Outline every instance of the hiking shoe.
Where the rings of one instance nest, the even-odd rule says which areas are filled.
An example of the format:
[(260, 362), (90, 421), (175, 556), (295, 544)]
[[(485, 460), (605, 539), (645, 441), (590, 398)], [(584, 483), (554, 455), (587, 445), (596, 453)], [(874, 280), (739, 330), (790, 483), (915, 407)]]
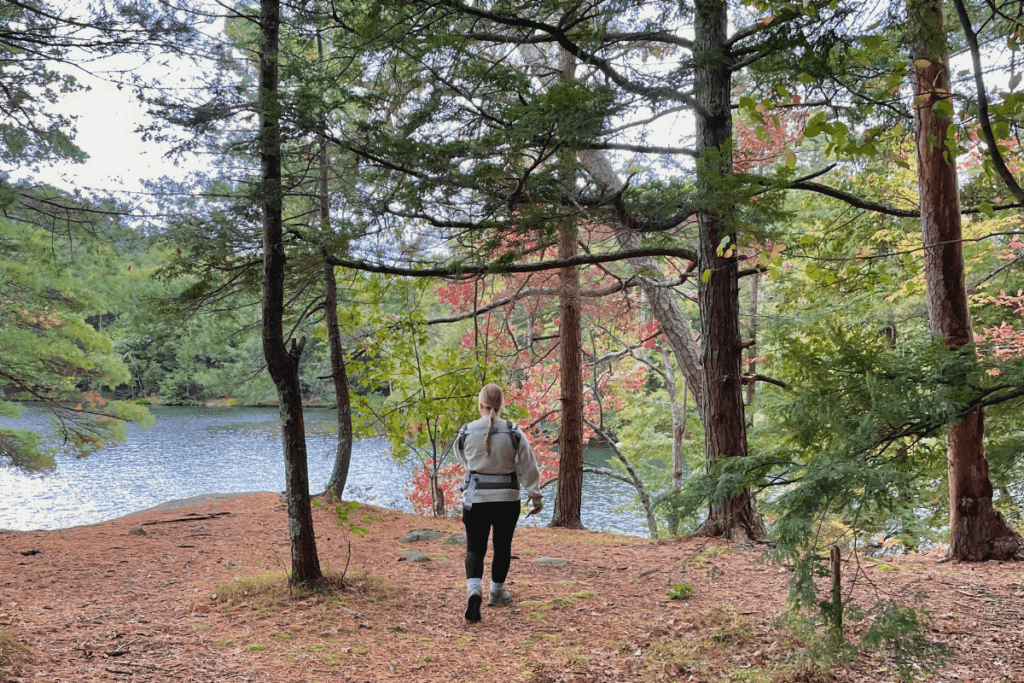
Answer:
[(497, 591), (491, 591), (489, 594), (488, 606), (495, 606), (504, 604), (514, 601), (511, 592), (507, 589), (503, 588)]
[(465, 616), (466, 621), (473, 622), (477, 622), (481, 620), (481, 613), (480, 608), (482, 601), (482, 597), (480, 591), (472, 591), (468, 593), (467, 598)]

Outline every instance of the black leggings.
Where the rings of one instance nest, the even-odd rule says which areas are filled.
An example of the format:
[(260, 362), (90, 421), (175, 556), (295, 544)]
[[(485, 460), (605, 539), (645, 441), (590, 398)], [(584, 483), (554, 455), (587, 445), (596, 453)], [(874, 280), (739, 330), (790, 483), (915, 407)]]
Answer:
[(498, 502), (475, 503), (470, 510), (463, 509), (463, 522), (466, 530), (467, 546), (465, 561), (466, 578), (482, 578), (489, 533), (493, 525), (493, 544), (494, 554), (491, 569), (491, 579), (497, 583), (504, 583), (508, 573), (511, 561), (511, 544), (520, 513), (520, 501), (504, 501)]

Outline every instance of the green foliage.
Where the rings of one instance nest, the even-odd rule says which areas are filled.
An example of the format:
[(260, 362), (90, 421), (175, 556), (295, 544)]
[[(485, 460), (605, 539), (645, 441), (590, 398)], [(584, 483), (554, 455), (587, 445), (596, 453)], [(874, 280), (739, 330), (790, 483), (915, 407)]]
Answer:
[[(779, 353), (772, 364), (774, 374), (786, 381), (787, 390), (762, 391), (762, 411), (772, 416), (770, 427), (777, 441), (736, 469), (750, 481), (772, 487), (762, 501), (777, 545), (776, 554), (794, 569), (789, 592), (793, 610), (807, 615), (801, 636), (810, 643), (809, 656), (825, 661), (848, 654), (848, 645), (836, 641), (835, 623), (841, 613), (845, 623), (864, 618), (853, 606), (819, 599), (817, 582), (828, 574), (818, 555), (829, 545), (840, 544), (865, 555), (917, 549), (943, 538), (947, 499), (944, 428), (977, 402), (997, 397), (1006, 387), (1019, 386), (1013, 363), (1000, 368), (1009, 375), (994, 378), (973, 347), (951, 350), (939, 338), (915, 343), (904, 338), (895, 348), (870, 325), (850, 326), (838, 321), (804, 327), (799, 334), (778, 333)], [(874, 607), (861, 645), (888, 650), (900, 668), (901, 675), (909, 679), (915, 670), (941, 662), (941, 648), (925, 640), (921, 611), (882, 603)]]
[(877, 615), (861, 640), (862, 645), (872, 648), (890, 652), (898, 668), (900, 676), (906, 681), (916, 680), (922, 673), (934, 672), (942, 665), (950, 654), (949, 648), (942, 643), (929, 641), (923, 635), (926, 629), (926, 614), (919, 609), (890, 604), (876, 605), (875, 611)]
[(668, 594), (668, 598), (675, 600), (683, 600), (688, 598), (693, 592), (693, 584), (686, 582), (682, 583), (677, 583), (670, 587)]
[(854, 536), (881, 528), (906, 538), (909, 547), (916, 547), (930, 537), (929, 501), (935, 515), (945, 506), (942, 495), (945, 460), (941, 429), (979, 396), (962, 377), (983, 378), (970, 349), (952, 353), (939, 340), (914, 348), (907, 343), (897, 352), (867, 331), (825, 325), (808, 337), (783, 337), (784, 359), (776, 366), (791, 388), (788, 392), (767, 391), (768, 409), (776, 417), (773, 427), (785, 435), (770, 455), (779, 463), (772, 482), (782, 487), (768, 507), (779, 515), (774, 527), (782, 548), (813, 547), (827, 540), (814, 537), (820, 526), (810, 520), (836, 513)]
[[(369, 532), (368, 528), (357, 524), (352, 518), (353, 513), (359, 509), (359, 503), (355, 501), (337, 504), (332, 509), (336, 516), (337, 524), (342, 530), (342, 537), (346, 544), (347, 553), (345, 566), (335, 580), (343, 585), (347, 573), (349, 561), (351, 560), (351, 544), (350, 535), (355, 534), (359, 539)], [(318, 498), (313, 498), (312, 502), (313, 506), (319, 508), (328, 508), (329, 504)], [(325, 577), (330, 581), (332, 579), (331, 575), (325, 573)]]
[[(361, 538), (369, 531), (368, 528), (357, 525), (351, 518), (353, 513), (360, 508), (358, 501), (351, 501), (347, 503), (342, 503), (335, 505), (332, 509), (336, 516), (338, 525), (342, 528), (346, 536), (351, 533)], [(328, 505), (319, 499), (313, 499), (313, 506), (326, 508)]]
[[(694, 509), (685, 514), (678, 506), (678, 497), (673, 489), (673, 441), (675, 428), (671, 401), (666, 386), (665, 355), (636, 350), (633, 355), (644, 360), (653, 371), (643, 373), (647, 380), (641, 386), (615, 387), (607, 394), (625, 399), (604, 415), (605, 429), (617, 439), (619, 451), (626, 457), (652, 497), (655, 510), (666, 518), (669, 528), (683, 534), (694, 529), (700, 524), (699, 513)], [(702, 468), (704, 459), (703, 443), (699, 436), (703, 431), (691, 397), (684, 398), (681, 392), (676, 400), (680, 430), (685, 419), (686, 431), (681, 437), (684, 479)], [(630, 475), (619, 458), (609, 458), (609, 467), (626, 478)], [(676, 381), (681, 385), (681, 375), (675, 367), (675, 359), (668, 355)], [(638, 494), (629, 509), (643, 510)]]
[(485, 382), (501, 379), (506, 368), (489, 364), (474, 351), (464, 349), (457, 339), (443, 339), (435, 329), (427, 325), (425, 316), (433, 296), (430, 284), (420, 281), (367, 278), (361, 297), (365, 304), (357, 311), (350, 311), (348, 318), (377, 333), (363, 338), (359, 358), (350, 365), (350, 375), (366, 390), (353, 397), (353, 409), (360, 433), (384, 433), (393, 445), (396, 459), (415, 454), (422, 462), (431, 462), (438, 468), (448, 455), (451, 436), (475, 413), (476, 396)]
[[(27, 203), (13, 206), (7, 218), (0, 219), (0, 240), (4, 245), (0, 259), (0, 347), (0, 373), (7, 397), (21, 401), (41, 401), (53, 412), (52, 432), (43, 438), (24, 430), (0, 428), (0, 459), (9, 465), (29, 471), (51, 468), (55, 451), (66, 450), (85, 457), (112, 440), (124, 439), (123, 420), (135, 420), (145, 425), (153, 419), (139, 406), (109, 401), (101, 394), (128, 380), (128, 371), (115, 351), (109, 335), (90, 324), (91, 313), (104, 308), (99, 283), (107, 277), (108, 257), (102, 244), (88, 238), (76, 243), (54, 240), (52, 233), (23, 220), (33, 217)], [(0, 410), (7, 415), (16, 415), (20, 408), (0, 400)], [(89, 215), (83, 212), (81, 220), (88, 221)]]
[[(918, 680), (920, 676), (936, 672), (949, 657), (949, 649), (944, 644), (926, 639), (927, 615), (919, 607), (909, 607), (890, 602), (879, 602), (867, 611), (852, 603), (835, 606), (824, 600), (816, 607), (800, 607), (795, 602), (779, 621), (806, 645), (800, 654), (803, 669), (824, 673), (831, 671), (834, 661), (847, 661), (856, 657), (859, 650), (872, 650), (891, 657), (901, 678), (906, 681)], [(857, 631), (860, 635), (856, 642), (851, 642), (834, 628), (834, 611), (841, 611), (849, 632)], [(825, 569), (821, 568), (819, 573), (826, 574)]]

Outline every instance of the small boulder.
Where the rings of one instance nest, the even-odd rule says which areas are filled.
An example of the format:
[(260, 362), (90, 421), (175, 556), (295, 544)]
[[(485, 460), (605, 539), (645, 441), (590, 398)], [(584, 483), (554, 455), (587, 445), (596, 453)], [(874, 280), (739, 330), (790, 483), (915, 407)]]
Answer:
[(400, 543), (409, 543), (434, 540), (444, 537), (445, 533), (441, 531), (432, 529), (417, 529), (409, 532), (399, 540)]
[(413, 550), (407, 550), (405, 555), (398, 560), (418, 563), (431, 561), (431, 558), (423, 554)]

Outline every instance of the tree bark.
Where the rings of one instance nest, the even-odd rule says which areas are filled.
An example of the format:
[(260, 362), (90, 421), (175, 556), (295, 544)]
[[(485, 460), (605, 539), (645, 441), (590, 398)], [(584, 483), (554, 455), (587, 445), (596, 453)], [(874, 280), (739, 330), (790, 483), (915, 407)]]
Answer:
[[(941, 336), (950, 347), (957, 348), (971, 342), (973, 337), (965, 283), (959, 198), (954, 153), (946, 143), (950, 118), (935, 111), (935, 104), (949, 100), (950, 76), (941, 0), (911, 0), (908, 4), (910, 19), (915, 31), (911, 58), (915, 71), (915, 109), (921, 220), (929, 325), (932, 334)], [(965, 561), (1024, 559), (1024, 542), (992, 505), (993, 492), (984, 446), (984, 412), (980, 409), (947, 427), (947, 454), (950, 506), (950, 534), (949, 559)]]
[[(353, 439), (350, 391), (337, 315), (338, 300), (335, 267), (327, 262), (328, 251), (325, 245), (321, 250), (324, 258), (325, 305), (325, 323), (329, 347), (332, 378), (336, 401), (338, 435), (334, 468), (325, 489), (336, 501), (341, 501), (346, 484), (351, 462)], [(326, 137), (321, 130), (319, 155), (320, 185), (320, 227), (325, 243), (330, 230), (330, 207), (328, 183), (329, 160)], [(318, 56), (323, 61), (323, 45), (319, 34), (317, 38)]]
[[(561, 408), (561, 421), (558, 438), (559, 448), (559, 471), (557, 491), (550, 526), (577, 529), (585, 528), (582, 522), (583, 432), (584, 421), (583, 409), (582, 326), (579, 266), (558, 269), (560, 314), (559, 332)], [(571, 258), (577, 255), (578, 228), (573, 219), (566, 219), (559, 225), (559, 258)], [(575, 74), (575, 58), (561, 49), (558, 54), (560, 78), (573, 81)], [(575, 155), (562, 155), (559, 162), (565, 171), (564, 182), (571, 187), (575, 179)]]
[(337, 501), (341, 501), (346, 484), (351, 462), (353, 442), (353, 435), (350, 391), (337, 317), (337, 288), (334, 267), (326, 263), (325, 268), (325, 322), (327, 329), (333, 383), (335, 392), (337, 415), (337, 442), (335, 464), (330, 478), (325, 488)]
[[(729, 175), (732, 167), (731, 68), (727, 50), (727, 4), (722, 0), (700, 0), (695, 4), (694, 43), (696, 119), (697, 191), (703, 205), (698, 212), (698, 271), (700, 275), (698, 290), (701, 320), (701, 361), (706, 405), (705, 452), (709, 469), (713, 470), (722, 459), (747, 456), (747, 442), (742, 389), (742, 342), (740, 334), (739, 287), (735, 232), (727, 202), (719, 199), (722, 179)], [(761, 539), (765, 533), (749, 490), (742, 490), (710, 504), (708, 518), (702, 528), (702, 533), (742, 541)]]
[(286, 501), (288, 513), (292, 568), (289, 585), (319, 586), (323, 580), (318, 558), (313, 528), (308, 479), (308, 470), (299, 369), (299, 361), (304, 343), (292, 340), (291, 349), (287, 346), (283, 333), (284, 293), (286, 258), (283, 240), (282, 189), (278, 53), (281, 12), (279, 0), (261, 0), (260, 24), (262, 35), (259, 58), (259, 89), (261, 178), (260, 200), (263, 219), (263, 259), (262, 340), (265, 359), (279, 396), (286, 481)]
[(431, 465), (432, 470), (431, 477), (431, 491), (433, 502), (433, 515), (444, 519), (447, 515), (446, 510), (446, 501), (445, 494), (438, 480), (438, 463), (435, 459)]
[[(658, 349), (661, 354), (665, 368), (665, 382), (672, 414), (672, 480), (671, 489), (674, 495), (678, 496), (681, 492), (684, 473), (684, 466), (682, 448), (682, 440), (685, 432), (686, 418), (686, 387), (685, 382), (682, 406), (678, 398), (678, 389), (672, 354), (668, 348), (658, 345)], [(669, 519), (669, 534), (674, 537), (679, 535), (679, 518), (673, 513)]]
[[(561, 402), (561, 423), (559, 433), (559, 474), (556, 498), (550, 526), (584, 529), (581, 517), (583, 458), (583, 394), (580, 286), (578, 266), (559, 269), (559, 294), (561, 322), (559, 328)], [(569, 258), (577, 254), (577, 230), (574, 223), (566, 221), (559, 230), (559, 258)]]

